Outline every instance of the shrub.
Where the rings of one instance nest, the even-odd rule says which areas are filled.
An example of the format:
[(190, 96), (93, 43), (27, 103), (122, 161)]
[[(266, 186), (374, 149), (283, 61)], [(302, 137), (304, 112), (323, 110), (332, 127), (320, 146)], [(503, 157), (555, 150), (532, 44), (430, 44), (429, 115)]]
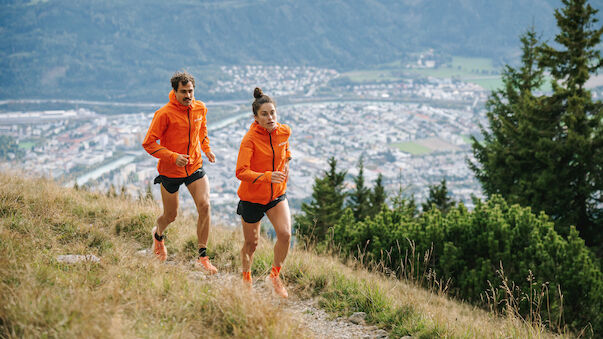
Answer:
[[(384, 209), (376, 216), (360, 222), (355, 221), (350, 211), (345, 212), (333, 229), (332, 242), (346, 256), (355, 256), (365, 263), (378, 264), (393, 271), (399, 276), (411, 277), (422, 284), (427, 282), (427, 277), (433, 270), (445, 279), (451, 278), (453, 283), (450, 290), (453, 295), (477, 304), (484, 304), (484, 291), (499, 295), (505, 295), (505, 279), (511, 282), (518, 295), (515, 305), (519, 313), (532, 319), (535, 315), (546, 324), (554, 325), (562, 316), (573, 330), (577, 330), (591, 324), (595, 333), (603, 331), (603, 322), (600, 315), (603, 299), (603, 278), (599, 267), (576, 230), (572, 228), (567, 240), (556, 233), (553, 222), (543, 213), (536, 215), (528, 208), (517, 205), (509, 205), (498, 195), (485, 202), (479, 202), (473, 211), (469, 211), (461, 204), (444, 215), (437, 209), (433, 209), (416, 218), (409, 212), (399, 209)], [(500, 309), (504, 307), (503, 303), (494, 306)]]

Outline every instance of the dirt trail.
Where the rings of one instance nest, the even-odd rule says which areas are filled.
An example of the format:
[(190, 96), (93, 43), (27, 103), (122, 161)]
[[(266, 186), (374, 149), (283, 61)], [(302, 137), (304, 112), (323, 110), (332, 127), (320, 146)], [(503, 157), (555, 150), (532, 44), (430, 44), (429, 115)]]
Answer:
[[(362, 324), (363, 321), (357, 324), (346, 318), (339, 317), (334, 319), (318, 306), (318, 301), (314, 299), (302, 299), (295, 295), (295, 293), (290, 293), (289, 298), (283, 299), (273, 293), (272, 288), (262, 279), (254, 279), (253, 290), (264, 298), (272, 301), (286, 312), (292, 313), (293, 317), (299, 320), (318, 338), (388, 338), (387, 332), (376, 327)], [(205, 279), (211, 280), (228, 281), (232, 284), (239, 284), (240, 276), (230, 272), (219, 273), (214, 276), (206, 276)], [(195, 272), (194, 276), (197, 280), (199, 276), (205, 274), (201, 272)]]
[[(374, 326), (366, 325), (362, 319), (362, 315), (358, 314), (355, 318), (361, 319), (353, 322), (350, 319), (341, 317), (333, 318), (318, 306), (318, 301), (314, 299), (302, 299), (295, 295), (295, 293), (290, 293), (289, 298), (283, 299), (273, 294), (271, 287), (266, 284), (263, 279), (254, 279), (253, 286), (253, 290), (258, 293), (263, 297), (272, 301), (285, 312), (289, 312), (294, 318), (300, 321), (318, 338), (388, 338), (387, 332)], [(190, 268), (189, 273), (189, 278), (195, 280), (206, 280), (209, 282), (215, 281), (221, 283), (240, 284), (240, 275), (230, 272), (219, 272), (215, 275), (209, 276), (202, 272)], [(151, 250), (144, 250), (137, 252), (141, 255), (152, 258)], [(185, 266), (183, 264), (168, 260), (165, 265), (178, 265)]]

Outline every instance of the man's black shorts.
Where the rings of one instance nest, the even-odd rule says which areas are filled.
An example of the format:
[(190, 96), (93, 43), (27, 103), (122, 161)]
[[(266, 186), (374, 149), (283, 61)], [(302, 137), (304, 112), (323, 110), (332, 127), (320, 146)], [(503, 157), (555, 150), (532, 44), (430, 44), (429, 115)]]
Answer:
[(157, 176), (154, 180), (154, 184), (158, 184), (161, 183), (166, 190), (170, 193), (174, 193), (178, 191), (180, 185), (184, 183), (187, 186), (193, 182), (204, 177), (205, 173), (203, 166), (196, 171), (187, 177), (179, 178), (170, 178), (163, 175)]
[(274, 207), (280, 202), (286, 199), (286, 194), (283, 194), (267, 204), (263, 205), (264, 204), (253, 203), (245, 201), (240, 200), (238, 204), (237, 210), (237, 214), (241, 215), (244, 221), (248, 223), (255, 223), (260, 221), (264, 217), (265, 212)]

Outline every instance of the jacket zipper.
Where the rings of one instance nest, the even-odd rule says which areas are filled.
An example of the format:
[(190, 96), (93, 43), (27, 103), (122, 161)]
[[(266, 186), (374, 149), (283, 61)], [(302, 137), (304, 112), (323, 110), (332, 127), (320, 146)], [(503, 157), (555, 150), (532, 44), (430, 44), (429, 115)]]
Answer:
[[(275, 169), (275, 152), (272, 143), (271, 133), (269, 133), (270, 146), (271, 146), (273, 158), (272, 159), (272, 170), (274, 173)], [(271, 189), (271, 193), (269, 202), (271, 202), (273, 199), (273, 186), (272, 182), (270, 183)]]
[[(190, 135), (191, 131), (190, 114), (190, 107), (187, 108), (188, 127), (188, 136), (187, 151), (187, 155), (189, 155), (190, 149)], [(188, 165), (185, 165), (185, 172), (187, 177), (189, 176), (187, 168)]]

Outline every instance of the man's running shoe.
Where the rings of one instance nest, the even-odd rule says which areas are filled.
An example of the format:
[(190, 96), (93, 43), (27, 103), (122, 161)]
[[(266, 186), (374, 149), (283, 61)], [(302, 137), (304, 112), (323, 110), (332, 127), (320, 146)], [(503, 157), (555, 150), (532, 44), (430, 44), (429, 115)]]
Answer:
[(217, 269), (214, 265), (212, 265), (207, 256), (203, 257), (200, 257), (196, 260), (195, 265), (196, 268), (199, 268), (205, 271), (206, 273), (211, 274), (216, 274), (218, 270)]
[(279, 276), (276, 276), (270, 275), (266, 278), (266, 282), (271, 284), (273, 287), (274, 292), (278, 295), (283, 298), (287, 298), (288, 294)]
[(157, 227), (156, 225), (152, 230), (153, 246), (153, 251), (158, 259), (162, 262), (166, 260), (167, 258), (167, 250), (164, 243), (164, 235), (161, 239), (161, 241), (157, 240), (155, 236)]

